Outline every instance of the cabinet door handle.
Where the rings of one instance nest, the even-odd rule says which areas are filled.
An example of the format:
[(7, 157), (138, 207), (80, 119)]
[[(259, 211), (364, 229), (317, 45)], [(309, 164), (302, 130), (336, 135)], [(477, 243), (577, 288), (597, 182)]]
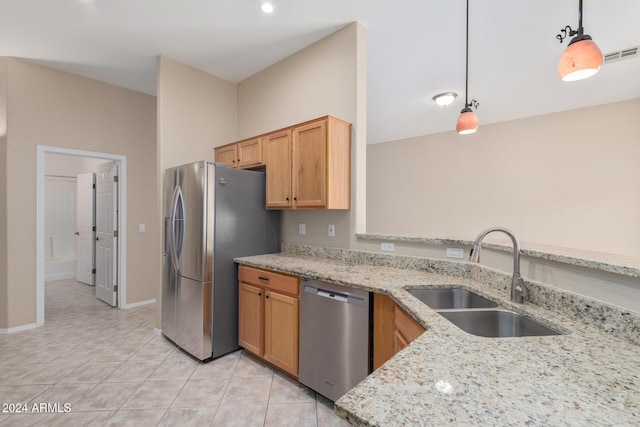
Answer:
[(268, 293), (265, 297), (267, 300), (269, 297)]
[(269, 278), (267, 277), (262, 276), (258, 276), (258, 279), (266, 281), (269, 281)]
[(261, 296), (263, 294), (260, 292), (259, 291), (258, 296)]
[(286, 201), (289, 201), (289, 197), (286, 197)]
[(297, 201), (297, 197), (294, 197), (294, 201)]

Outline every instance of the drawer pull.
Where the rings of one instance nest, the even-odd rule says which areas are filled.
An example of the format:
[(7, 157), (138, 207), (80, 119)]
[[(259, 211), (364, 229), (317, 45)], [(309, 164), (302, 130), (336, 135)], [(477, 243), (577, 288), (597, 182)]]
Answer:
[(267, 277), (262, 276), (258, 276), (258, 279), (266, 281), (269, 281), (269, 278)]

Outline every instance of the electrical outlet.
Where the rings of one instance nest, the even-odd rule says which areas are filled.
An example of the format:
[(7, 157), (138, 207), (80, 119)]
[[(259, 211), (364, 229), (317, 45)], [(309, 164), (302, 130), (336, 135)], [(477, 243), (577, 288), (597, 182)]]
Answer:
[(381, 250), (384, 251), (394, 251), (394, 243), (383, 242), (382, 244), (381, 242)]
[(335, 225), (333, 224), (328, 224), (328, 236), (330, 237), (334, 237), (335, 235)]
[(463, 259), (464, 257), (464, 250), (461, 248), (446, 248), (446, 257), (449, 258)]
[(306, 233), (306, 228), (305, 223), (299, 223), (299, 235), (305, 235)]

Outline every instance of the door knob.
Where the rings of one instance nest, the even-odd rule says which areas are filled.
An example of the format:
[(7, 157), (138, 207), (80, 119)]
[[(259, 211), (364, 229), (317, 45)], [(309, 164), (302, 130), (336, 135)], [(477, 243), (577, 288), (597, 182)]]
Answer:
[(74, 234), (79, 236), (80, 233), (79, 232), (75, 232)]
[(99, 237), (96, 237), (96, 241), (99, 241)]

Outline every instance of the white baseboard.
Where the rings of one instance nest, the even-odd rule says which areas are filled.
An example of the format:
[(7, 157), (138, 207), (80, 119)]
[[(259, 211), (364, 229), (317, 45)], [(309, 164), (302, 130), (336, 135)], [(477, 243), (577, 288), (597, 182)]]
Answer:
[(127, 309), (142, 306), (150, 304), (154, 304), (156, 301), (156, 299), (150, 299), (152, 300), (147, 300), (129, 304), (127, 304), (122, 308)]
[(33, 329), (37, 327), (37, 323), (31, 323), (33, 324), (29, 324), (7, 329), (0, 329), (0, 334), (9, 334), (26, 330)]
[(157, 336), (162, 336), (162, 330), (157, 328), (154, 328), (153, 330), (154, 334), (159, 335)]

